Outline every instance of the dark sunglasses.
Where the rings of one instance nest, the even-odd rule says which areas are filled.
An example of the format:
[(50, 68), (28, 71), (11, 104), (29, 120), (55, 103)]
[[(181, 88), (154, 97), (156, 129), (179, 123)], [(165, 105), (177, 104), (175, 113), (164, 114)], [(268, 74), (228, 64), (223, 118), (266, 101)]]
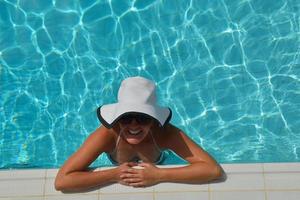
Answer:
[(152, 118), (147, 116), (141, 115), (131, 114), (127, 114), (129, 115), (126, 115), (120, 118), (119, 122), (124, 125), (127, 125), (131, 123), (134, 118), (138, 124), (143, 125), (149, 124), (151, 122)]

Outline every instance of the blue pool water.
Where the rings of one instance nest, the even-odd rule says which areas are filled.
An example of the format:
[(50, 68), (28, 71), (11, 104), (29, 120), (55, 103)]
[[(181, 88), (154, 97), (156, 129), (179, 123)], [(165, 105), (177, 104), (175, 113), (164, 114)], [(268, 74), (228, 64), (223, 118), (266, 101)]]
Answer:
[[(139, 75), (149, 78), (157, 82), (160, 105), (169, 106), (173, 111), (173, 117), (171, 122), (177, 125), (221, 163), (266, 162), (300, 162), (300, 0), (249, 0), (245, 1), (231, 0), (214, 1), (208, 0), (147, 0), (125, 1), (111, 0), (107, 1), (85, 0), (78, 1), (66, 0), (55, 1), (51, 0), (0, 0), (0, 147), (0, 168), (45, 167), (56, 167), (61, 165), (82, 143), (87, 136), (100, 125), (96, 116), (96, 108), (101, 104), (115, 102), (117, 90), (121, 80), (127, 77)], [(93, 165), (107, 165), (109, 161), (104, 157), (100, 157)], [(166, 163), (180, 163), (171, 154)]]

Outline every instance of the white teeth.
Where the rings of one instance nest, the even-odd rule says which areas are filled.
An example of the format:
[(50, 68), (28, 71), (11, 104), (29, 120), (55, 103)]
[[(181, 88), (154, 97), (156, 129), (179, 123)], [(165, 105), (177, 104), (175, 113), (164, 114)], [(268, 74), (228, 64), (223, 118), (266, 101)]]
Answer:
[(139, 134), (141, 131), (142, 130), (135, 130), (137, 131), (131, 130), (129, 130), (129, 133), (135, 135)]

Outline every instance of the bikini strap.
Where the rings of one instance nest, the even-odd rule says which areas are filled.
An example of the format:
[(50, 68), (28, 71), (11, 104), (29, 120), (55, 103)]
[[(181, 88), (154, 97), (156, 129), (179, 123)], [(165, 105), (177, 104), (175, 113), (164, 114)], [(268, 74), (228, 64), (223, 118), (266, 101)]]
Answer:
[(115, 147), (111, 153), (112, 154), (114, 154), (116, 152), (118, 144), (119, 144), (121, 136), (121, 134), (119, 134), (116, 142)]

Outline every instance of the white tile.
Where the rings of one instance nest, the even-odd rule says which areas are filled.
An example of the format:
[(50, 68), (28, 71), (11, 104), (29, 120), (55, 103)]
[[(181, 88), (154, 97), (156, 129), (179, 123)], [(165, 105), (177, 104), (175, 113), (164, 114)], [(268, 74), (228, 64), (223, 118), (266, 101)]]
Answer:
[(269, 191), (271, 192), (267, 192), (267, 194), (268, 200), (299, 200), (300, 198), (300, 191)]
[(45, 178), (46, 172), (46, 170), (42, 169), (38, 170), (34, 169), (36, 170), (26, 169), (28, 170), (0, 170), (0, 180), (8, 179), (6, 180), (13, 179), (28, 179), (28, 178), (32, 179), (41, 178)]
[(44, 189), (45, 180), (43, 179), (35, 179), (31, 180), (27, 179), (22, 179), (20, 180), (8, 180), (0, 181), (0, 197), (15, 196), (26, 196), (30, 195), (34, 196), (43, 195)]
[(209, 198), (209, 193), (207, 192), (175, 192), (167, 193), (169, 192), (166, 192), (162, 193), (155, 193), (155, 200), (171, 200), (169, 199), (176, 200), (200, 200), (198, 199), (204, 200), (208, 200)]
[[(54, 187), (54, 183), (55, 179), (51, 178), (47, 179), (46, 178), (45, 189), (45, 195), (60, 195), (65, 194), (59, 191), (56, 191)], [(79, 192), (76, 194), (98, 194), (99, 189), (97, 188), (93, 189), (90, 189), (92, 190)], [(69, 196), (69, 193), (68, 194)]]
[(208, 184), (192, 184), (174, 183), (161, 183), (159, 184), (154, 186), (154, 191), (157, 192), (176, 192), (183, 191), (181, 192), (192, 191), (208, 191)]
[(300, 164), (299, 162), (297, 163), (266, 163), (262, 166), (264, 166), (264, 171), (265, 173), (284, 172), (299, 172), (300, 174)]
[(95, 168), (94, 171), (100, 171), (102, 169), (100, 168)]
[(249, 173), (245, 174), (241, 173), (243, 174), (227, 174), (227, 178), (225, 182), (215, 183), (211, 183), (209, 187), (210, 187), (210, 190), (214, 191), (218, 191), (237, 190), (264, 190), (264, 183), (263, 174), (259, 173)]
[(102, 168), (97, 168), (96, 171), (106, 170), (115, 168), (117, 167), (100, 167)]
[(46, 178), (55, 178), (59, 169), (47, 169), (46, 172)]
[(119, 184), (120, 183), (117, 183), (113, 184), (103, 187), (100, 188), (100, 194), (117, 193), (140, 193), (149, 192), (153, 192), (153, 186), (141, 188), (136, 188)]
[[(162, 183), (151, 187), (141, 188), (134, 188), (117, 184), (95, 189), (87, 192), (65, 194), (55, 191), (54, 186), (54, 179), (57, 173), (58, 169), (24, 170), (6, 170), (0, 171), (0, 200), (6, 200), (10, 199), (15, 200), (27, 199), (40, 200), (44, 198), (43, 196), (45, 192), (46, 199), (79, 199), (98, 199), (98, 193), (100, 193), (100, 199), (128, 199), (145, 198), (142, 200), (153, 199), (196, 199), (207, 199), (208, 191), (210, 187), (211, 195), (211, 200), (220, 199), (228, 199), (232, 200), (237, 199), (253, 199), (257, 200), (264, 199), (264, 176), (267, 192), (268, 200), (286, 199), (291, 200), (300, 199), (300, 163), (266, 163), (264, 164), (221, 164), (228, 176), (226, 182), (196, 185), (171, 183)], [(159, 166), (162, 167), (179, 167), (183, 165), (176, 165), (174, 166)], [(274, 190), (283, 190), (281, 191), (272, 191)]]
[(0, 200), (44, 200), (44, 196), (23, 196), (21, 197), (9, 197), (1, 198), (0, 196)]
[(265, 193), (262, 191), (230, 191), (226, 192), (211, 192), (210, 200), (265, 200)]
[(43, 200), (98, 200), (98, 195), (95, 194), (91, 195), (74, 194), (67, 194), (69, 195), (63, 194), (65, 195), (53, 196), (45, 196), (45, 199)]
[(223, 164), (221, 165), (225, 172), (230, 174), (231, 173), (262, 173), (263, 171), (263, 165), (259, 163), (254, 163), (256, 164)]
[(275, 190), (273, 189), (280, 190), (287, 190), (285, 189), (292, 190), (290, 189), (295, 190), (295, 189), (300, 190), (300, 173), (268, 173), (264, 175), (265, 177), (266, 189), (269, 190)]
[(136, 194), (100, 194), (99, 199), (100, 200), (135, 200), (139, 199), (146, 200), (154, 200), (153, 193), (138, 193)]

